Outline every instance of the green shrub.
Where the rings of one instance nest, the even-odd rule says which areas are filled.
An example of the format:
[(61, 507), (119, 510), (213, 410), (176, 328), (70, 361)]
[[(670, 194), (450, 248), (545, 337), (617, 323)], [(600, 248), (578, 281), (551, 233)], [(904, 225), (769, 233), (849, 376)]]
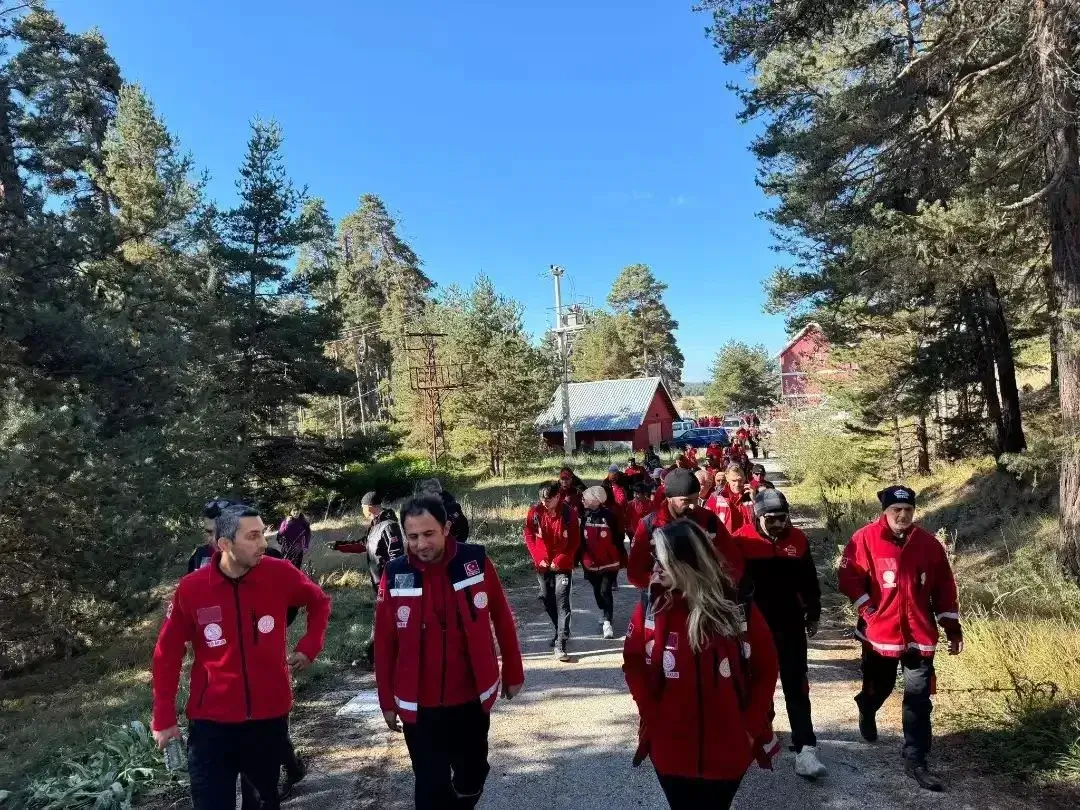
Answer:
[(449, 468), (435, 468), (427, 458), (413, 454), (401, 452), (390, 455), (371, 463), (350, 465), (337, 481), (334, 488), (339, 497), (355, 505), (367, 491), (377, 491), (385, 502), (405, 497), (412, 493), (417, 482), (426, 478), (439, 477), (446, 488), (453, 490), (459, 478), (459, 474)]
[(178, 783), (182, 777), (170, 773), (164, 767), (163, 758), (145, 725), (137, 721), (116, 729), (93, 741), (79, 756), (62, 760), (52, 768), (32, 778), (22, 792), (8, 796), (15, 807), (61, 810), (90, 807), (100, 810), (127, 810), (136, 795), (161, 792)]

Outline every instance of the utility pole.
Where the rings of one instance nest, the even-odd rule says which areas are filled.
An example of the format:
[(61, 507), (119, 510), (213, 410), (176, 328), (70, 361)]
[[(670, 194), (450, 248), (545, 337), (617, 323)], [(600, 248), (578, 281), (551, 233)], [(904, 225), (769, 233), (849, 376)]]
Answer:
[(556, 265), (551, 265), (550, 270), (554, 279), (555, 307), (555, 332), (561, 366), (562, 386), (562, 407), (564, 456), (568, 461), (576, 448), (575, 437), (571, 422), (569, 393), (568, 354), (566, 349), (567, 341), (566, 331), (562, 316), (561, 279), (564, 273), (564, 269)]

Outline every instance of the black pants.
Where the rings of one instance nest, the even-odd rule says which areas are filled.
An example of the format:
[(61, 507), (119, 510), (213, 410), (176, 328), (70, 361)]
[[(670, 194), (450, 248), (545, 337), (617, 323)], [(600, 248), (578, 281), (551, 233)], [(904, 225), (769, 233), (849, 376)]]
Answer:
[[(805, 630), (801, 627), (772, 629), (779, 660), (780, 679), (791, 731), (791, 742), (797, 753), (805, 746), (817, 746), (812, 721), (808, 677), (808, 650)], [(775, 716), (775, 708), (770, 715)]]
[(461, 706), (418, 709), (417, 722), (403, 724), (404, 735), (411, 759), (415, 778), (415, 810), (443, 810), (477, 807), (489, 771), (488, 758), (488, 736), (490, 719), (478, 700)]
[[(302, 768), (290, 736), (286, 733), (281, 754), (281, 765), (285, 771), (287, 779), (291, 782), (298, 781), (302, 773)], [(242, 804), (242, 810), (260, 810), (259, 795), (248, 778), (243, 776), (241, 782)]]
[(912, 650), (906, 651), (899, 660), (879, 655), (864, 643), (862, 658), (863, 687), (855, 701), (863, 712), (876, 713), (894, 689), (898, 663), (902, 670), (904, 682), (904, 693), (902, 713), (904, 740), (902, 754), (905, 759), (924, 764), (931, 748), (932, 727), (931, 723), (932, 703), (931, 697), (935, 689), (935, 676), (932, 659)]
[(613, 588), (618, 576), (618, 569), (604, 571), (584, 571), (584, 577), (592, 587), (598, 608), (606, 621), (613, 622), (613, 613), (614, 605)]
[(749, 439), (748, 442), (752, 455), (753, 460), (758, 458), (758, 442), (752, 439)]
[(189, 723), (188, 755), (193, 810), (234, 810), (237, 775), (242, 774), (260, 799), (263, 810), (278, 810), (278, 781), (284, 747), (288, 737), (286, 717), (237, 723), (219, 723), (195, 719)]
[(558, 643), (565, 643), (570, 634), (571, 614), (571, 575), (549, 571), (536, 573), (540, 590), (540, 597), (549, 616), (556, 629)]
[(717, 810), (730, 808), (742, 780), (726, 781), (692, 778), (657, 774), (657, 778), (664, 792), (671, 810)]

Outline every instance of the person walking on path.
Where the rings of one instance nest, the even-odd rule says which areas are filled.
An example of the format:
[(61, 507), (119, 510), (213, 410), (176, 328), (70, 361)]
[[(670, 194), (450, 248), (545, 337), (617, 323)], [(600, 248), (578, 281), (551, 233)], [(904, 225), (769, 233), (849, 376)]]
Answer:
[(203, 544), (194, 549), (188, 560), (187, 572), (191, 573), (210, 564), (216, 551), (215, 532), (215, 521), (223, 509), (234, 504), (232, 500), (218, 498), (207, 503), (204, 507), (202, 514), (202, 526)]
[(581, 561), (585, 579), (592, 587), (597, 605), (603, 617), (601, 634), (604, 639), (614, 639), (613, 618), (614, 607), (613, 590), (620, 569), (626, 567), (627, 555), (623, 539), (623, 531), (619, 514), (606, 506), (607, 494), (602, 486), (587, 488), (583, 494), (583, 542), (581, 548)]
[(581, 529), (579, 513), (569, 500), (562, 498), (559, 482), (549, 482), (540, 487), (538, 503), (530, 507), (524, 526), (524, 540), (535, 566), (540, 592), (540, 598), (555, 628), (555, 634), (551, 643), (556, 658), (564, 663), (570, 660), (567, 650), (567, 640), (570, 634), (571, 616), (571, 583), (581, 541)]
[(729, 532), (733, 533), (739, 530), (745, 524), (754, 522), (752, 493), (746, 484), (743, 468), (741, 464), (732, 461), (726, 468), (722, 485), (718, 485), (706, 502), (706, 508), (718, 515)]
[(859, 732), (870, 743), (878, 737), (875, 714), (894, 689), (898, 663), (904, 679), (902, 755), (907, 773), (924, 789), (941, 792), (944, 783), (928, 769), (932, 735), (931, 715), (935, 681), (933, 661), (939, 638), (939, 623), (947, 638), (949, 655), (959, 655), (964, 648), (955, 579), (944, 548), (936, 537), (915, 524), (916, 493), (906, 486), (894, 486), (877, 493), (883, 512), (879, 519), (853, 534), (839, 562), (838, 585), (860, 614), (855, 635), (862, 640), (862, 691), (854, 698), (859, 708)]
[(760, 611), (751, 603), (741, 604), (735, 583), (715, 555), (705, 534), (692, 521), (680, 520), (661, 527), (655, 534), (656, 566), (651, 585), (634, 611), (624, 642), (624, 674), (640, 715), (638, 749), (633, 760), (636, 766), (648, 755), (671, 809), (729, 808), (745, 773), (755, 759), (761, 741), (767, 739), (776, 748), (768, 718), (779, 668), (771, 634)]
[(401, 509), (408, 554), (389, 562), (381, 580), (376, 604), (376, 679), (379, 702), (388, 729), (403, 731), (415, 778), (414, 798), (416, 810), (439, 810), (476, 808), (489, 772), (488, 755), (489, 713), (498, 696), (501, 681), (503, 695), (510, 700), (522, 690), (525, 676), (515, 622), (499, 577), (483, 546), (457, 542), (439, 497), (423, 496), (411, 500)]
[(631, 584), (640, 588), (648, 588), (651, 579), (655, 558), (653, 550), (654, 535), (657, 530), (670, 523), (685, 518), (697, 524), (713, 544), (718, 554), (728, 567), (729, 576), (736, 582), (741, 581), (744, 570), (741, 556), (737, 546), (724, 526), (715, 514), (697, 505), (700, 488), (698, 480), (690, 470), (676, 469), (667, 476), (664, 483), (665, 498), (661, 506), (639, 521), (631, 546), (626, 573)]
[(631, 489), (632, 497), (625, 505), (623, 521), (624, 531), (627, 538), (632, 541), (638, 525), (645, 516), (654, 510), (654, 504), (647, 485), (643, 483), (637, 483)]
[(796, 752), (795, 771), (798, 776), (814, 779), (826, 776), (827, 770), (817, 757), (816, 740), (812, 722), (808, 675), (808, 638), (817, 634), (821, 610), (821, 595), (817, 572), (806, 535), (790, 523), (788, 502), (783, 494), (773, 488), (759, 492), (754, 502), (756, 521), (741, 527), (734, 536), (745, 561), (747, 574), (754, 586), (754, 600), (768, 624), (778, 653), (780, 678), (791, 729), (791, 742)]
[(289, 515), (281, 522), (278, 533), (278, 541), (283, 557), (297, 568), (301, 567), (303, 559), (310, 546), (312, 534), (311, 527), (309, 522), (299, 506), (294, 506)]
[[(289, 673), (307, 668), (322, 649), (330, 613), (330, 599), (304, 573), (284, 560), (265, 558), (264, 523), (255, 509), (240, 504), (224, 507), (215, 522), (216, 551), (211, 564), (183, 577), (177, 586), (158, 637), (152, 664), (153, 716), (151, 726), (155, 742), (162, 748), (179, 735), (176, 704), (181, 666), (189, 643), (194, 653), (186, 713), (188, 720), (188, 766), (194, 810), (233, 810), (237, 776), (244, 774), (267, 809), (274, 810), (279, 806), (278, 783), (282, 754), (288, 743), (288, 716), (293, 701)], [(286, 612), (290, 606), (307, 607), (307, 631), (292, 653), (287, 653)]]

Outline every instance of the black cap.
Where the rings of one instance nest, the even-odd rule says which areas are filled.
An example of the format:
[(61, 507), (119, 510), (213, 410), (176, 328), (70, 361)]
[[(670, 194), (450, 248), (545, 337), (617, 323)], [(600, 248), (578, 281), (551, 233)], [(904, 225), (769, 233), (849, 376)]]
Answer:
[(789, 506), (785, 496), (777, 490), (773, 489), (763, 489), (754, 497), (754, 513), (755, 517), (761, 517), (770, 514), (789, 513)]
[(362, 496), (361, 503), (362, 506), (374, 506), (379, 504), (380, 500), (377, 493), (374, 491), (369, 491)]
[(667, 475), (663, 482), (664, 486), (664, 492), (667, 497), (685, 497), (697, 495), (700, 491), (700, 484), (694, 473), (687, 469), (677, 468)]
[(877, 493), (883, 511), (894, 505), (901, 505), (910, 506), (914, 508), (916, 504), (916, 492), (910, 488), (903, 486), (895, 486), (886, 488)]
[(764, 477), (766, 474), (766, 470), (764, 465), (757, 464), (752, 466), (751, 471), (752, 475), (756, 475)]

